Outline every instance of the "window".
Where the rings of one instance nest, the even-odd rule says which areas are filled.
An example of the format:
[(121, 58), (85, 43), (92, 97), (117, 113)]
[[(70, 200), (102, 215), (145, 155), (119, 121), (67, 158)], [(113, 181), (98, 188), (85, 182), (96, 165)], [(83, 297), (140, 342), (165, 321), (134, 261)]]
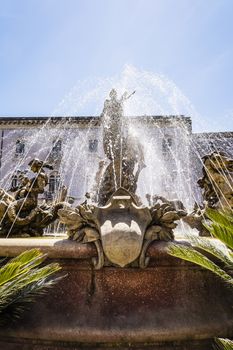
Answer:
[(18, 177), (16, 174), (12, 176), (11, 183), (11, 188), (14, 189), (18, 186)]
[(54, 193), (59, 189), (60, 181), (60, 175), (58, 174), (56, 175), (50, 175), (49, 180), (49, 191), (50, 193)]
[[(26, 171), (17, 170), (12, 176), (11, 179), (11, 191), (15, 191), (18, 187), (26, 186), (26, 182), (28, 182), (29, 180), (29, 179), (26, 174), (28, 172)], [(26, 180), (28, 181), (25, 182), (25, 180)]]
[(53, 200), (53, 196), (51, 192), (47, 191), (45, 191), (44, 194), (46, 200), (49, 201)]
[(53, 158), (57, 158), (61, 157), (62, 149), (62, 140), (57, 140), (53, 141), (53, 147), (52, 145), (51, 155)]
[(15, 155), (17, 157), (23, 156), (25, 152), (25, 144), (23, 140), (18, 139), (16, 142)]
[(89, 140), (89, 152), (97, 152), (98, 148), (98, 140), (96, 139), (92, 140)]
[(172, 142), (172, 138), (166, 137), (166, 135), (162, 142), (162, 150), (163, 154), (169, 154), (167, 153), (171, 152)]

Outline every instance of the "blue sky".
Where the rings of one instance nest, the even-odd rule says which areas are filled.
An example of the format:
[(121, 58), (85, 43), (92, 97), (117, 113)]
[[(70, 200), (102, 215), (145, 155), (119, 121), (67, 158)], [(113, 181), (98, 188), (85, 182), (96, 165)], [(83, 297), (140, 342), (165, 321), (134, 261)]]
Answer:
[(78, 82), (93, 77), (111, 77), (119, 74), (127, 63), (138, 69), (164, 75), (173, 82), (191, 102), (198, 114), (205, 122), (205, 130), (233, 130), (233, 0), (0, 0), (0, 116), (50, 115), (61, 101)]

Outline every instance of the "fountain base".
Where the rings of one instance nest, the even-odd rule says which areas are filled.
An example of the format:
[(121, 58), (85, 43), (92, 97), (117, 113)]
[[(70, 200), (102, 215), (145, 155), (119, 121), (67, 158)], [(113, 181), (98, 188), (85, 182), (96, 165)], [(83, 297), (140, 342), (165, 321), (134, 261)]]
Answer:
[(92, 260), (97, 254), (94, 244), (81, 244), (68, 240), (43, 238), (33, 239), (0, 239), (0, 256), (12, 257), (27, 249), (38, 247), (47, 254), (50, 260), (59, 262), (68, 276), (59, 282), (55, 288), (32, 304), (30, 309), (19, 322), (7, 328), (0, 328), (0, 347), (5, 350), (23, 350), (34, 349), (39, 350), (52, 349), (56, 350), (71, 349), (106, 349), (110, 348), (127, 349), (131, 348), (142, 349), (178, 350), (193, 349), (210, 349), (212, 340), (214, 336), (228, 337), (232, 336), (233, 311), (229, 306), (232, 299), (232, 292), (225, 286), (221, 280), (209, 272), (190, 263), (174, 258), (166, 253), (167, 242), (155, 242), (151, 244), (147, 252), (150, 259), (149, 268), (143, 269), (131, 267), (122, 269), (118, 267), (106, 266), (99, 270), (94, 270)]

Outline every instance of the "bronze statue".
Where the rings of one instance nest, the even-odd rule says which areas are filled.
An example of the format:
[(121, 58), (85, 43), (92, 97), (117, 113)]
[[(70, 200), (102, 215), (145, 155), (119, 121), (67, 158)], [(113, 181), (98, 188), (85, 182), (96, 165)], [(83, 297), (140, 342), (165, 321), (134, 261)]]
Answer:
[(55, 203), (48, 205), (46, 203), (38, 204), (38, 195), (43, 193), (48, 183), (48, 176), (46, 173), (44, 168), (52, 170), (53, 168), (51, 165), (38, 159), (33, 159), (29, 164), (30, 168), (36, 175), (30, 180), (24, 173), (19, 176), (20, 183), (18, 187), (13, 190), (16, 195), (12, 196), (3, 189), (0, 189), (0, 236), (13, 235), (19, 235), (41, 236), (43, 233), (43, 229), (58, 218), (57, 212), (67, 204), (63, 202)]
[(118, 188), (123, 187), (132, 193), (136, 193), (138, 178), (141, 171), (145, 166), (143, 147), (137, 138), (133, 136), (129, 133), (127, 121), (123, 116), (123, 103), (135, 93), (135, 91), (131, 94), (124, 93), (120, 99), (117, 99), (117, 93), (113, 88), (110, 93), (110, 99), (105, 100), (104, 108), (102, 113), (103, 137), (103, 146), (108, 162), (101, 162), (97, 177), (98, 181), (95, 187), (98, 188), (97, 201), (99, 205), (104, 205), (110, 197)]

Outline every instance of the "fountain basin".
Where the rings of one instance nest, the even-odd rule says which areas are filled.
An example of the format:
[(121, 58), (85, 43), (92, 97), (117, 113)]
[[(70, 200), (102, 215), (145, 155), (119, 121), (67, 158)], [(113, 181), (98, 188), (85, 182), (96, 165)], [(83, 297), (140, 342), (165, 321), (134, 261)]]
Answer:
[(163, 242), (153, 242), (146, 253), (150, 256), (150, 265), (145, 269), (107, 266), (97, 271), (93, 269), (91, 259), (97, 256), (94, 244), (81, 244), (61, 238), (39, 238), (27, 239), (0, 239), (0, 256), (12, 257), (27, 249), (38, 247), (47, 254), (49, 260), (59, 262), (67, 276), (45, 295), (37, 299), (19, 322), (15, 324), (0, 330), (0, 348), (6, 350), (18, 349), (22, 350), (31, 349), (41, 350), (50, 349), (103, 349), (115, 347), (122, 349), (132, 348), (163, 349), (211, 349), (212, 338), (216, 336), (227, 337), (233, 337), (233, 328), (232, 293), (220, 279), (209, 272), (197, 266), (170, 256), (166, 253), (166, 248), (169, 243)]

